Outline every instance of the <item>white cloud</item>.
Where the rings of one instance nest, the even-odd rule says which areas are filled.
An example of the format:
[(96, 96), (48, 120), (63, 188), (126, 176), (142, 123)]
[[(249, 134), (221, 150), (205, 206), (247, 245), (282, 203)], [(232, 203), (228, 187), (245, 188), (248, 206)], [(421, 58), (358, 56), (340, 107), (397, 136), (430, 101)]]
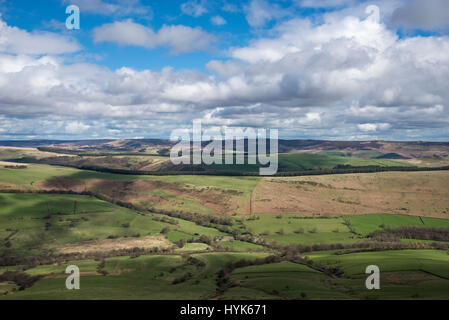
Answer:
[(81, 134), (87, 131), (90, 127), (91, 126), (83, 123), (84, 122), (76, 121), (70, 121), (65, 127), (65, 132), (69, 133), (70, 134)]
[(170, 48), (171, 52), (176, 54), (206, 49), (214, 40), (213, 36), (204, 31), (200, 27), (194, 28), (181, 25), (173, 25), (169, 26), (165, 25), (156, 32), (150, 28), (134, 22), (131, 20), (127, 20), (103, 25), (94, 29), (94, 41), (98, 43), (101, 42), (111, 42), (123, 46), (130, 45), (135, 46), (139, 46), (151, 49), (162, 46)]
[(282, 9), (279, 5), (270, 3), (266, 0), (251, 0), (249, 5), (245, 6), (244, 9), (246, 14), (246, 18), (248, 23), (251, 27), (263, 27), (267, 22), (287, 16), (289, 14), (287, 10)]
[(364, 132), (373, 132), (385, 130), (389, 129), (391, 126), (390, 124), (386, 123), (377, 123), (379, 124), (371, 123), (367, 123), (365, 124), (360, 124), (357, 126), (359, 130), (363, 131)]
[[(0, 55), (0, 125), (11, 136), (25, 134), (29, 136), (66, 134), (96, 136), (168, 136), (172, 128), (190, 127), (192, 118), (204, 118), (210, 126), (247, 126), (279, 128), (282, 137), (304, 137), (328, 139), (338, 139), (375, 137), (381, 139), (447, 139), (449, 135), (449, 91), (449, 37), (422, 37), (400, 38), (384, 24), (355, 15), (341, 19), (329, 19), (318, 25), (304, 19), (293, 19), (279, 25), (268, 33), (269, 37), (260, 38), (242, 47), (229, 50), (230, 55), (226, 61), (212, 61), (207, 64), (208, 74), (197, 71), (175, 71), (168, 67), (158, 72), (125, 68), (113, 70), (91, 64), (69, 64), (61, 58), (46, 56), (39, 57), (4, 53)], [(151, 48), (164, 45), (180, 52), (196, 46), (205, 35), (192, 32), (192, 27), (166, 26), (156, 31), (128, 20), (103, 26), (96, 31), (97, 41), (109, 41), (124, 45), (136, 45)], [(1, 41), (10, 41), (8, 33)]]
[(215, 16), (211, 18), (211, 23), (215, 25), (220, 26), (227, 24), (227, 22), (223, 17), (219, 16)]
[(72, 53), (80, 50), (82, 48), (74, 38), (59, 35), (55, 33), (45, 32), (35, 32), (31, 33), (16, 27), (9, 26), (2, 20), (0, 14), (0, 52), (19, 54), (34, 54), (38, 55), (43, 54), (55, 54)]
[(184, 14), (189, 15), (195, 17), (199, 17), (208, 12), (204, 0), (198, 1), (200, 0), (189, 0), (181, 5), (181, 10)]
[(413, 29), (436, 30), (449, 28), (449, 1), (445, 0), (428, 0), (424, 1), (420, 0), (410, 0), (405, 3), (394, 11), (391, 19), (393, 24), (408, 29)]
[(222, 9), (223, 11), (232, 13), (236, 13), (241, 11), (241, 8), (234, 4), (230, 3), (225, 3), (224, 5), (223, 3)]

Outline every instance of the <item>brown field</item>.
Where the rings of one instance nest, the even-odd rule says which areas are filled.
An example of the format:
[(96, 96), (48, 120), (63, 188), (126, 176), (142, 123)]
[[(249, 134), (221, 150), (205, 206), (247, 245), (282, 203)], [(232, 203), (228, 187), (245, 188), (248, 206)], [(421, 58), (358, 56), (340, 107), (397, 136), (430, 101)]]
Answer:
[(71, 155), (57, 154), (58, 153), (44, 152), (40, 151), (36, 148), (26, 148), (10, 147), (6, 147), (0, 146), (0, 159), (5, 160), (17, 158), (28, 157), (33, 157), (37, 159), (40, 159), (48, 157), (70, 156)]
[(365, 174), (331, 175), (303, 177), (263, 178), (254, 190), (252, 201), (253, 213), (259, 214), (268, 213), (303, 214), (331, 215), (358, 214), (391, 213), (445, 218), (449, 218), (449, 171), (438, 171), (434, 172), (392, 172)]
[(17, 164), (9, 162), (1, 161), (0, 162), (0, 166), (26, 166), (26, 164)]
[(139, 248), (147, 249), (152, 248), (168, 248), (174, 246), (163, 236), (145, 236), (147, 237), (135, 238), (129, 238), (111, 239), (101, 240), (93, 242), (74, 244), (57, 248), (58, 251), (63, 254), (80, 253), (108, 252), (116, 250)]

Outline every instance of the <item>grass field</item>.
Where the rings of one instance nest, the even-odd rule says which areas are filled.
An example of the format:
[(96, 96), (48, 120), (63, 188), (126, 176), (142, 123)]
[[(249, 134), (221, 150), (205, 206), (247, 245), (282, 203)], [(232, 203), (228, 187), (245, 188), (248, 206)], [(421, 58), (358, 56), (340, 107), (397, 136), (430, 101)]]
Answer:
[(3, 188), (9, 186), (12, 188), (29, 189), (33, 189), (33, 185), (35, 182), (42, 181), (48, 179), (52, 177), (68, 177), (80, 172), (79, 170), (63, 167), (58, 167), (43, 165), (37, 165), (33, 164), (29, 165), (28, 164), (26, 169), (8, 169), (0, 166), (0, 186)]
[(26, 169), (8, 169), (0, 166), (0, 188), (4, 190), (62, 190), (67, 191), (72, 190), (78, 192), (91, 191), (151, 209), (160, 210), (179, 210), (196, 213), (213, 214), (249, 213), (249, 203), (252, 191), (261, 178), (255, 177), (177, 176), (138, 176), (114, 174), (86, 171), (64, 167), (45, 165), (29, 164)]
[[(387, 250), (370, 252), (358, 246), (373, 231), (404, 226), (449, 228), (449, 172), (398, 172), (279, 178), (199, 176), (184, 175), (168, 176), (138, 176), (111, 174), (45, 165), (29, 164), (26, 169), (8, 169), (0, 166), (0, 190), (17, 189), (49, 192), (48, 194), (0, 193), (0, 276), (9, 271), (24, 272), (29, 276), (43, 276), (30, 287), (20, 291), (18, 283), (0, 280), (0, 299), (194, 299), (427, 299), (449, 299), (449, 256), (447, 250), (434, 250), (433, 241), (416, 239), (396, 240), (400, 244), (417, 250)], [(282, 157), (289, 170), (304, 168), (330, 168), (338, 164), (361, 165), (398, 165), (392, 160), (368, 159), (342, 157), (336, 154), (318, 155), (293, 154)], [(235, 241), (214, 241), (215, 237), (232, 235), (218, 230), (222, 227), (213, 222), (201, 227), (185, 214), (181, 220), (164, 214), (164, 210), (180, 214), (191, 213), (229, 219), (235, 223), (226, 230), (235, 237)], [(365, 270), (368, 265), (378, 265), (381, 270), (381, 291), (372, 292), (365, 289)], [(81, 273), (81, 291), (65, 290), (65, 268), (71, 264), (79, 266)], [(275, 244), (308, 246), (309, 250), (319, 250), (318, 245), (342, 244), (358, 248), (303, 253), (269, 245)], [(282, 262), (268, 264), (258, 261), (256, 265), (233, 269), (229, 274), (222, 271), (229, 263), (243, 260), (253, 261), (270, 255), (277, 255)], [(61, 191), (92, 192), (105, 197), (110, 203), (87, 195), (56, 194)], [(51, 264), (26, 260), (29, 256), (44, 257), (59, 257)], [(322, 267), (338, 268), (344, 272), (344, 276), (330, 276), (322, 272)], [(314, 262), (308, 266), (292, 262), (291, 254), (297, 258), (305, 255)], [(24, 258), (18, 265), (3, 265), (3, 257)], [(139, 206), (143, 210), (137, 211), (118, 205), (119, 201)], [(157, 247), (165, 251), (138, 251)], [(117, 253), (117, 249), (127, 249), (126, 253)], [(135, 158), (136, 166), (144, 160)]]
[(353, 279), (345, 281), (347, 286), (352, 286), (354, 292), (363, 292), (363, 283), (357, 280), (366, 279), (365, 270), (368, 265), (375, 265), (379, 267), (381, 272), (381, 290), (372, 291), (366, 294), (367, 297), (379, 299), (449, 299), (449, 269), (447, 268), (449, 261), (449, 255), (445, 251), (425, 250), (402, 250), (400, 251), (366, 252), (343, 255), (333, 255), (319, 254), (318, 256), (310, 255), (313, 260), (318, 263), (339, 267), (348, 275)]
[(82, 242), (90, 242), (110, 238), (136, 237), (160, 234), (161, 230), (170, 225), (162, 222), (155, 221), (149, 216), (138, 215), (134, 211), (111, 204), (88, 196), (68, 195), (0, 194), (0, 204), (2, 208), (0, 212), (0, 237), (4, 239), (0, 251), (6, 250), (6, 244), (8, 243), (8, 250), (12, 250), (26, 254), (36, 254), (45, 249), (57, 250), (67, 245)]
[(302, 219), (298, 216), (284, 216), (265, 214), (267, 215), (259, 215), (257, 220), (249, 220), (244, 223), (248, 230), (257, 234), (269, 241), (273, 241), (285, 244), (314, 244), (337, 243), (346, 243), (360, 241), (354, 234), (350, 233), (348, 227), (343, 224), (343, 218), (338, 217), (325, 219)]
[(351, 221), (351, 225), (355, 228), (355, 230), (360, 233), (366, 235), (374, 231), (383, 228), (381, 227), (387, 228), (385, 227), (396, 228), (402, 226), (412, 226), (441, 227), (449, 227), (449, 219), (442, 219), (425, 217), (409, 216), (402, 215), (382, 214), (373, 214), (371, 215), (356, 215), (346, 217)]
[[(0, 296), (0, 299), (40, 299), (63, 300), (90, 299), (150, 299), (154, 300), (171, 299), (208, 299), (216, 297), (216, 273), (228, 263), (236, 260), (245, 259), (250, 260), (266, 256), (262, 254), (234, 253), (205, 254), (192, 255), (205, 263), (200, 268), (187, 264), (186, 260), (179, 255), (165, 256), (142, 256), (132, 259), (126, 257), (108, 258), (103, 269), (109, 274), (105, 277), (95, 272), (97, 265), (92, 260), (80, 265), (80, 273), (86, 272), (81, 281), (81, 291), (68, 291), (65, 287), (64, 267), (58, 266), (49, 266), (28, 270), (27, 273), (35, 275), (39, 274), (48, 276), (44, 279), (39, 281), (31, 288), (5, 296)], [(173, 285), (174, 280), (183, 276), (189, 272), (193, 274), (185, 281)], [(76, 261), (68, 264), (78, 264)]]
[[(310, 299), (348, 299), (348, 296), (336, 290), (333, 290), (325, 281), (329, 281), (328, 277), (306, 266), (287, 262), (273, 264), (247, 267), (238, 269), (233, 272), (231, 279), (239, 284), (238, 289), (234, 290), (225, 296), (231, 299), (236, 298), (242, 299), (245, 298), (250, 299), (261, 293), (271, 294), (270, 299), (293, 299), (297, 300)], [(248, 289), (252, 289), (253, 295), (251, 296), (246, 294), (240, 290), (241, 288)]]
[(313, 169), (331, 169), (339, 165), (347, 165), (355, 167), (373, 166), (388, 167), (392, 167), (411, 166), (410, 164), (401, 161), (384, 159), (373, 159), (350, 157), (331, 155), (301, 153), (291, 153), (287, 154), (279, 154), (279, 167), (280, 171), (299, 171)]
[[(201, 266), (190, 265), (181, 255), (156, 255), (133, 258), (125, 257), (107, 258), (102, 269), (106, 275), (101, 275), (97, 272), (100, 262), (91, 260), (79, 261), (70, 261), (63, 265), (40, 266), (26, 271), (31, 276), (46, 276), (32, 287), (23, 291), (16, 291), (13, 284), (1, 284), (0, 290), (9, 291), (8, 295), (0, 296), (0, 299), (51, 299), (55, 300), (76, 299), (186, 299), (295, 299), (299, 300), (340, 299), (449, 299), (449, 283), (447, 270), (448, 256), (445, 252), (430, 250), (405, 250), (380, 252), (356, 253), (338, 256), (331, 253), (309, 254), (317, 264), (340, 267), (346, 273), (345, 277), (333, 278), (306, 266), (286, 261), (272, 264), (264, 264), (235, 269), (230, 275), (228, 281), (233, 284), (223, 291), (217, 292), (216, 274), (228, 263), (243, 259), (251, 261), (257, 258), (263, 258), (267, 254), (231, 253), (209, 253), (195, 254), (191, 256), (202, 262)], [(373, 264), (378, 265), (382, 271), (380, 291), (369, 291), (364, 287), (366, 278), (365, 267)], [(67, 265), (78, 265), (81, 273), (81, 291), (69, 291), (65, 289), (65, 269)], [(186, 279), (179, 282), (174, 279)]]
[[(360, 158), (355, 154), (350, 156), (346, 156), (342, 153), (333, 152), (335, 153), (328, 152), (330, 153), (319, 153), (315, 154), (311, 153), (280, 153), (278, 156), (279, 172), (286, 172), (322, 169), (332, 169), (338, 166), (366, 167), (370, 166), (389, 167), (398, 167), (415, 166), (411, 163), (398, 160), (380, 159), (370, 159), (367, 155), (373, 155), (373, 153), (360, 153)], [(249, 164), (248, 158), (246, 155), (244, 164), (240, 165), (225, 164), (223, 159), (223, 164), (199, 165), (200, 169), (206, 171), (224, 171), (247, 172), (258, 172), (261, 164)], [(171, 166), (168, 168), (176, 169), (176, 166)], [(382, 154), (380, 153), (376, 153), (377, 156)]]

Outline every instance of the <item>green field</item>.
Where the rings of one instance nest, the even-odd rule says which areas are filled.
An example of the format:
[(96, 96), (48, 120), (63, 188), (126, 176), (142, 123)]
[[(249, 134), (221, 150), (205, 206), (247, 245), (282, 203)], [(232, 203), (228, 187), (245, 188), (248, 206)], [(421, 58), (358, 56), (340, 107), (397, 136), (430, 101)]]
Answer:
[(280, 171), (299, 171), (313, 169), (331, 169), (339, 165), (347, 165), (355, 167), (373, 166), (388, 167), (410, 166), (410, 164), (403, 162), (394, 160), (382, 159), (371, 159), (330, 155), (299, 153), (292, 153), (288, 154), (279, 154), (279, 165)]
[[(169, 225), (165, 223), (153, 220), (150, 215), (142, 216), (131, 210), (114, 205), (88, 196), (40, 194), (0, 194), (0, 204), (2, 208), (0, 212), (0, 238), (5, 239), (11, 235), (8, 239), (9, 245), (8, 250), (25, 254), (38, 253), (45, 249), (51, 249), (71, 243), (105, 239), (109, 237), (129, 237), (153, 235), (160, 234), (161, 230)], [(5, 240), (0, 248), (0, 252), (7, 250)]]
[[(231, 292), (227, 293), (226, 297), (233, 299), (237, 298), (242, 299), (246, 298), (249, 299), (253, 298), (255, 294), (264, 292), (270, 295), (270, 299), (293, 299), (297, 300), (310, 299), (348, 299), (348, 296), (336, 290), (333, 290), (325, 281), (329, 281), (328, 277), (306, 266), (287, 262), (273, 264), (247, 267), (238, 269), (233, 272), (231, 279), (239, 283), (239, 287)], [(242, 289), (253, 289), (253, 296), (247, 295)]]
[(221, 242), (218, 244), (222, 246), (224, 246), (223, 247), (238, 251), (252, 251), (263, 250), (264, 248), (263, 246), (247, 242), (241, 241), (235, 240), (237, 241)]
[[(301, 171), (315, 169), (332, 169), (337, 166), (342, 165), (357, 167), (377, 166), (384, 167), (397, 167), (414, 166), (411, 164), (400, 160), (378, 159), (372, 159), (371, 157), (382, 155), (381, 153), (369, 152), (360, 152), (350, 156), (345, 156), (345, 153), (331, 152), (327, 152), (314, 154), (310, 153), (281, 153), (278, 155), (279, 167), (279, 172)], [(248, 157), (245, 157), (245, 164), (239, 165), (224, 164), (220, 164), (206, 165), (200, 165), (201, 169), (207, 171), (225, 171), (248, 172), (259, 172), (260, 164), (248, 164)]]
[[(106, 275), (97, 274), (100, 261), (71, 261), (61, 265), (41, 266), (25, 271), (30, 275), (43, 275), (46, 279), (39, 280), (34, 286), (23, 291), (16, 291), (13, 284), (1, 284), (0, 290), (9, 291), (8, 295), (0, 296), (0, 299), (50, 299), (54, 300), (77, 299), (194, 299), (295, 299), (300, 300), (381, 298), (386, 299), (448, 299), (449, 280), (447, 271), (448, 253), (431, 250), (405, 250), (368, 253), (356, 253), (340, 256), (331, 253), (309, 254), (315, 263), (322, 265), (337, 266), (345, 271), (345, 277), (333, 278), (307, 266), (286, 261), (270, 264), (257, 265), (235, 269), (229, 276), (229, 286), (223, 291), (217, 291), (217, 274), (226, 264), (243, 259), (253, 261), (257, 258), (264, 258), (267, 254), (229, 253), (217, 253), (195, 254), (191, 256), (204, 264), (197, 266), (193, 265), (179, 255), (155, 255), (133, 258), (125, 257), (107, 258), (102, 269)], [(364, 286), (366, 277), (365, 267), (373, 264), (378, 265), (382, 273), (380, 291), (368, 291)], [(69, 291), (65, 289), (65, 269), (66, 265), (77, 265), (81, 272), (81, 291)]]
[(34, 182), (41, 181), (53, 177), (67, 177), (75, 175), (81, 171), (75, 169), (63, 167), (59, 167), (44, 165), (34, 165), (27, 165), (27, 169), (8, 169), (0, 166), (0, 182), (5, 183), (9, 183), (17, 185), (22, 187), (26, 187), (31, 188)]
[[(161, 300), (166, 299), (208, 299), (216, 297), (216, 273), (228, 263), (242, 259), (250, 260), (266, 256), (262, 254), (230, 253), (192, 255), (204, 263), (202, 267), (197, 267), (187, 264), (185, 259), (178, 255), (166, 256), (143, 256), (132, 259), (128, 257), (108, 258), (104, 269), (109, 275), (92, 274), (95, 268), (95, 264), (90, 262), (80, 265), (80, 271), (89, 273), (81, 278), (81, 291), (68, 291), (65, 287), (65, 277), (61, 277), (65, 269), (60, 266), (41, 268), (37, 270), (32, 269), (27, 271), (28, 273), (46, 275), (50, 277), (39, 281), (31, 288), (5, 296), (0, 296), (0, 299), (47, 299), (56, 300), (91, 299), (143, 299)], [(173, 284), (174, 279), (180, 278), (188, 272), (193, 274), (187, 281)], [(77, 264), (76, 260), (67, 264)]]
[[(373, 240), (367, 237), (373, 231), (404, 226), (449, 228), (449, 220), (387, 213), (363, 215), (260, 214), (249, 216), (249, 200), (262, 178), (178, 175), (164, 176), (136, 176), (104, 173), (53, 166), (32, 164), (25, 169), (7, 169), (0, 166), (0, 183), (3, 189), (20, 189), (24, 192), (38, 191), (47, 193), (0, 193), (0, 276), (18, 274), (24, 277), (41, 277), (29, 287), (21, 287), (19, 282), (0, 281), (0, 299), (61, 299), (65, 300), (90, 299), (288, 299), (302, 300), (337, 299), (449, 299), (449, 256), (445, 246), (449, 241), (440, 241), (437, 248), (432, 240), (412, 239), (396, 240), (399, 245), (415, 249), (391, 250), (379, 242), (375, 253), (360, 245)], [(288, 170), (331, 168), (340, 164), (356, 166), (375, 165), (398, 165), (395, 161), (316, 155), (293, 154), (282, 156)], [(377, 264), (381, 270), (381, 291), (372, 292), (365, 289), (365, 267)], [(81, 291), (65, 290), (65, 270), (68, 265), (77, 265), (81, 272)], [(286, 192), (302, 192), (314, 184), (281, 184)], [(57, 193), (60, 187), (63, 192), (91, 191), (110, 202), (92, 196)], [(48, 179), (60, 177), (68, 186), (48, 185)], [(243, 259), (245, 267), (236, 267), (226, 274), (227, 266)], [(327, 268), (343, 271), (332, 276), (322, 271)], [(261, 259), (273, 255), (277, 257), (276, 264)], [(309, 264), (298, 264), (298, 258), (308, 256)], [(336, 244), (345, 249), (330, 251), (324, 251)], [(419, 186), (417, 193), (434, 194)], [(19, 262), (9, 265), (2, 263), (12, 258)], [(349, 183), (343, 186), (347, 192), (354, 191)], [(234, 241), (216, 238), (233, 235)], [(52, 258), (54, 263), (42, 262), (44, 258)], [(360, 183), (358, 174), (349, 176)], [(139, 211), (133, 210), (129, 204), (138, 205)], [(395, 206), (401, 205), (401, 197)], [(432, 179), (425, 186), (431, 186)]]
[(343, 218), (337, 217), (323, 219), (317, 218), (311, 218), (305, 219), (304, 217), (288, 215), (283, 216), (266, 214), (257, 216), (257, 220), (247, 220), (245, 224), (248, 230), (261, 236), (268, 241), (273, 241), (285, 244), (317, 244), (340, 243), (346, 243), (360, 241), (354, 234), (350, 233), (349, 229), (343, 224)]
[(371, 215), (362, 215), (346, 216), (351, 222), (353, 227), (360, 233), (366, 235), (376, 230), (381, 229), (387, 227), (393, 228), (403, 226), (411, 226), (442, 227), (449, 227), (449, 219), (442, 219), (425, 217), (409, 216), (404, 215), (382, 214), (375, 214)]

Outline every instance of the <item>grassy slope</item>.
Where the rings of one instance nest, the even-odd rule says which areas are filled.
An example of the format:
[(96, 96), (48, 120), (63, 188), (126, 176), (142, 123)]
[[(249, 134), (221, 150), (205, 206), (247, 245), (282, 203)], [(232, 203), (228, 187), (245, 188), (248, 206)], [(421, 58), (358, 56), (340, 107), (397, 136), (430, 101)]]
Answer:
[(81, 171), (71, 168), (31, 164), (33, 165), (27, 165), (27, 169), (7, 169), (3, 167), (0, 167), (0, 183), (5, 183), (14, 184), (20, 187), (28, 188), (32, 188), (32, 184), (35, 182), (44, 180), (53, 177), (61, 176), (65, 177), (69, 177), (75, 175)]
[[(311, 299), (334, 298), (338, 299), (371, 297), (376, 298), (410, 298), (418, 293), (421, 298), (448, 298), (449, 291), (447, 265), (449, 256), (443, 251), (421, 250), (406, 250), (364, 253), (356, 253), (338, 256), (326, 251), (310, 257), (322, 264), (341, 267), (352, 278), (333, 280), (306, 267), (285, 263), (237, 269), (230, 278), (240, 285), (227, 291), (220, 298), (237, 298), (270, 299), (287, 298), (301, 299), (305, 297)], [(65, 288), (64, 266), (41, 266), (27, 271), (31, 275), (44, 274), (52, 277), (42, 280), (29, 289), (0, 299), (175, 299), (203, 299), (216, 298), (215, 275), (226, 263), (240, 259), (253, 259), (267, 254), (231, 253), (194, 254), (207, 265), (203, 268), (196, 269), (179, 256), (143, 256), (133, 259), (125, 257), (107, 259), (105, 270), (111, 274), (105, 278), (95, 273), (99, 261), (75, 261), (86, 274), (82, 276), (82, 291), (69, 293)], [(144, 235), (151, 233), (159, 233), (162, 228), (168, 226), (173, 230), (168, 237), (174, 234), (191, 236), (195, 233), (213, 235), (220, 234), (217, 229), (200, 227), (192, 223), (181, 220), (178, 227), (153, 220), (152, 215), (139, 216), (134, 212), (89, 197), (62, 195), (50, 195), (0, 194), (0, 239), (4, 238), (11, 234), (8, 228), (21, 230), (10, 239), (14, 247), (30, 253), (30, 248), (37, 243), (63, 244), (88, 239), (106, 237), (115, 231), (119, 236), (130, 235), (140, 231)], [(255, 233), (272, 232), (265, 238), (285, 243), (323, 243), (356, 241), (343, 224), (342, 218), (322, 219), (295, 219), (290, 215), (278, 220), (275, 215), (261, 215), (259, 220), (245, 222), (246, 226)], [(234, 178), (175, 176), (171, 177), (148, 177), (198, 186), (211, 186), (249, 191), (259, 178)], [(355, 228), (365, 234), (383, 224), (393, 226), (422, 224), (420, 218), (397, 215), (365, 215), (350, 217)], [(0, 167), (0, 180), (21, 181), (14, 175), (22, 175), (26, 184), (35, 181), (20, 172), (27, 172), (38, 178), (54, 176), (63, 168), (34, 165), (27, 169), (9, 171)], [(378, 264), (384, 273), (381, 291), (367, 293), (364, 287), (364, 268), (371, 264)], [(107, 177), (113, 179), (124, 176), (92, 173), (69, 169), (61, 174), (88, 180)], [(449, 220), (422, 218), (426, 226), (449, 226)], [(173, 279), (183, 276), (187, 272), (192, 272), (193, 277), (184, 283), (172, 286)], [(11, 290), (16, 286), (9, 284), (1, 284), (0, 293)], [(243, 250), (251, 249), (246, 245), (235, 242), (234, 247)], [(88, 221), (74, 221), (74, 228), (68, 225), (80, 216), (87, 217)], [(293, 233), (300, 227), (306, 229), (304, 234)], [(79, 213), (73, 215), (75, 199)], [(45, 222), (50, 222), (52, 226), (45, 232)], [(44, 219), (49, 212), (53, 214), (50, 219)], [(282, 227), (284, 235), (276, 234)], [(123, 223), (130, 223), (129, 228), (124, 228)], [(194, 243), (190, 249), (200, 249)], [(307, 232), (316, 227), (317, 233)], [(0, 272), (4, 272), (7, 268), (1, 267)], [(57, 215), (58, 211), (68, 215)]]
[[(449, 277), (447, 266), (449, 257), (444, 251), (424, 250), (392, 251), (360, 253), (337, 256), (329, 252), (309, 255), (316, 263), (340, 267), (346, 272), (347, 278), (332, 278), (305, 266), (286, 262), (235, 269), (229, 279), (236, 285), (217, 297), (216, 292), (216, 273), (228, 263), (242, 259), (250, 260), (266, 256), (266, 254), (226, 253), (193, 254), (193, 257), (204, 262), (204, 266), (199, 268), (189, 265), (180, 255), (156, 256), (142, 256), (132, 259), (128, 257), (108, 258), (104, 270), (108, 272), (108, 276), (101, 276), (95, 272), (99, 262), (90, 260), (67, 262), (79, 266), (82, 273), (81, 280), (81, 291), (69, 291), (65, 289), (65, 265), (57, 266), (40, 266), (26, 271), (31, 275), (44, 275), (48, 277), (37, 282), (32, 288), (6, 296), (0, 296), (0, 299), (154, 299), (302, 299), (363, 299), (367, 297), (383, 299), (411, 299), (415, 298), (430, 299), (448, 299)], [(381, 291), (368, 291), (365, 287), (365, 267), (373, 264), (378, 265), (381, 270)], [(187, 281), (174, 285), (171, 281), (188, 273), (193, 274)]]
[[(251, 298), (244, 289), (253, 289), (252, 294), (258, 296), (265, 294), (270, 294), (272, 299), (348, 299), (346, 295), (334, 290), (325, 283), (328, 277), (308, 267), (288, 262), (282, 262), (280, 263), (257, 266), (252, 266), (238, 269), (233, 272), (231, 279), (239, 283), (240, 287), (226, 293), (225, 297), (230, 299), (237, 298)], [(300, 294), (305, 294), (305, 297)]]
[[(53, 278), (44, 279), (37, 282), (32, 288), (6, 296), (0, 296), (0, 299), (53, 299), (57, 300), (80, 299), (152, 299), (156, 300), (163, 299), (206, 299), (216, 297), (216, 273), (228, 263), (234, 261), (242, 259), (253, 259), (267, 256), (264, 254), (229, 253), (192, 255), (205, 263), (204, 267), (198, 268), (186, 264), (186, 260), (179, 255), (165, 256), (143, 256), (133, 259), (126, 257), (111, 258), (107, 259), (105, 269), (110, 274), (106, 276), (91, 274), (96, 264), (88, 263), (79, 269), (90, 273), (81, 277), (81, 291), (69, 291), (65, 289), (65, 278), (63, 274), (64, 268), (59, 266), (48, 267), (38, 270), (32, 269), (26, 272), (33, 274), (53, 274)], [(185, 282), (173, 286), (172, 281), (188, 272), (192, 272), (193, 277)]]
[(181, 210), (190, 212), (209, 213), (222, 213), (220, 206), (214, 208), (213, 198), (207, 199), (207, 194), (203, 193), (201, 198), (185, 193), (181, 195), (172, 189), (191, 190), (197, 194), (206, 188), (214, 188), (216, 193), (225, 192), (231, 197), (230, 201), (237, 207), (236, 212), (245, 213), (249, 210), (248, 206), (252, 191), (259, 181), (260, 177), (226, 177), (204, 176), (139, 176), (112, 174), (80, 170), (69, 168), (45, 165), (37, 165), (33, 164), (24, 169), (7, 169), (0, 166), (0, 187), (4, 189), (15, 189), (36, 190), (40, 188), (46, 180), (55, 177), (63, 177), (82, 182), (90, 190), (103, 193), (104, 189), (99, 190), (92, 185), (96, 182), (100, 181), (132, 182), (147, 181), (167, 183), (162, 185), (158, 188), (151, 187), (137, 190), (139, 194), (133, 199), (137, 205), (145, 204), (149, 197), (164, 200), (161, 202), (156, 200), (149, 204), (149, 207), (166, 210)]
[[(449, 299), (449, 277), (448, 268), (449, 256), (445, 251), (425, 250), (404, 250), (400, 251), (389, 251), (356, 253), (336, 256), (332, 254), (320, 253), (317, 255), (311, 254), (310, 257), (319, 263), (333, 266), (337, 266), (345, 271), (352, 278), (341, 282), (347, 287), (350, 287), (352, 292), (358, 294), (359, 298), (369, 297), (375, 299)], [(368, 265), (376, 265), (380, 268), (381, 274), (381, 290), (367, 292), (363, 285), (366, 278), (365, 270)]]
[[(19, 230), (9, 240), (12, 245), (11, 249), (24, 253), (35, 253), (43, 249), (83, 241), (105, 239), (110, 236), (129, 237), (139, 234), (143, 236), (157, 234), (169, 224), (155, 221), (149, 216), (142, 216), (131, 210), (114, 205), (91, 197), (74, 195), (24, 194), (0, 194), (0, 204), (2, 208), (0, 212), (0, 235), (3, 239), (12, 234), (12, 230)], [(3, 242), (0, 247), (0, 251), (6, 249)], [(75, 201), (77, 209), (74, 214)], [(50, 224), (47, 231), (46, 224)], [(130, 227), (125, 227), (128, 223)]]

